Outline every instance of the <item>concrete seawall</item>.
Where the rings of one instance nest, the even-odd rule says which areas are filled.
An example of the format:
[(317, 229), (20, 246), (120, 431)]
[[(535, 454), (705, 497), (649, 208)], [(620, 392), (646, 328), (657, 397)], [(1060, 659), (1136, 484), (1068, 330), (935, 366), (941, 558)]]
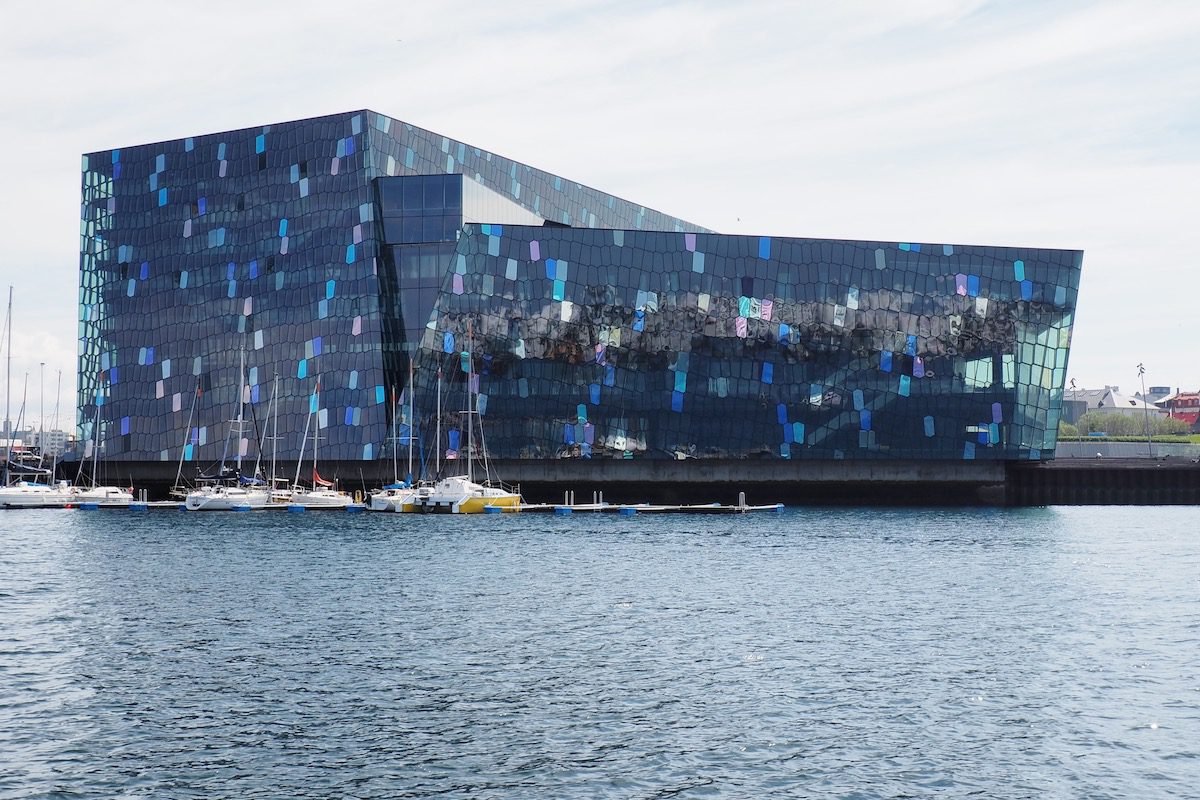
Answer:
[[(492, 464), (492, 475), (519, 487), (529, 502), (563, 502), (564, 492), (574, 491), (576, 502), (589, 502), (602, 491), (605, 501), (669, 503), (736, 502), (741, 491), (751, 504), (837, 505), (1030, 506), (1064, 504), (1200, 504), (1200, 462), (1167, 456), (1159, 459), (1069, 458), (1044, 463), (977, 461), (814, 461), (690, 459), (685, 461), (592, 459), (530, 460), (499, 461)], [(163, 462), (110, 462), (101, 466), (101, 481), (147, 489), (152, 499), (165, 499), (174, 481), (177, 465)], [(321, 465), (322, 476), (337, 479), (342, 490), (366, 492), (392, 480), (391, 462), (328, 462)], [(64, 465), (62, 477), (74, 477), (75, 465)], [(184, 470), (185, 479), (195, 475), (195, 468)], [(293, 475), (294, 464), (279, 473)]]

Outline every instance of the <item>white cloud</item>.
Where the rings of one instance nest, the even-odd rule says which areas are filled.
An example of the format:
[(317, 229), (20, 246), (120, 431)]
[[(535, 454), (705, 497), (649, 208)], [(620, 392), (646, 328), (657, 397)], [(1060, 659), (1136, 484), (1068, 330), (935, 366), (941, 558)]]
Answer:
[(1191, 240), (1200, 120), (1200, 6), (1189, 2), (989, 3), (978, 0), (925, 0), (921, 2), (529, 3), (517, 15), (509, 5), (472, 2), (401, 4), (369, 0), (342, 7), (278, 2), (181, 4), (128, 0), (98, 6), (53, 0), (7, 10), (0, 42), (0, 129), (5, 188), (0, 198), (0, 285), (17, 285), (18, 325), (39, 335), (15, 340), (14, 384), (42, 361), (74, 383), (79, 153), (366, 106), (725, 232), (1072, 247), (1087, 250), (1071, 370), (1080, 386), (1122, 382), (1132, 365), (1144, 360), (1154, 383), (1200, 387), (1187, 328), (1200, 287)]

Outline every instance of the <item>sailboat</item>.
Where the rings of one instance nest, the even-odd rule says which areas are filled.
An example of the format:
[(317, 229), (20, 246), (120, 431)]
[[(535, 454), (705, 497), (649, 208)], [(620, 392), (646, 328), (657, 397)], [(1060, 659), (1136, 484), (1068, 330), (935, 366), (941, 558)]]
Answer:
[[(14, 429), (8, 429), (6, 433), (3, 472), (3, 484), (0, 488), (0, 508), (62, 508), (71, 506), (74, 501), (69, 483), (65, 481), (52, 484), (47, 481), (53, 478), (52, 472), (26, 462), (14, 453)], [(10, 399), (12, 348), (12, 303), (13, 291), (10, 285), (6, 324), (5, 338), (7, 345), (7, 360), (5, 422), (7, 425), (11, 419)], [(17, 424), (18, 429), (24, 416), (28, 376), (27, 377)]]
[(93, 422), (92, 438), (87, 442), (87, 447), (91, 452), (92, 468), (90, 478), (90, 486), (86, 486), (81, 483), (87, 461), (87, 451), (81, 460), (72, 492), (76, 502), (82, 504), (93, 504), (116, 507), (128, 506), (133, 500), (133, 487), (124, 488), (108, 485), (100, 485), (97, 480), (97, 467), (99, 459), (99, 450), (100, 406), (97, 405), (96, 416)]
[(241, 435), (244, 429), (244, 410), (246, 390), (243, 351), (239, 369), (238, 417), (231, 422), (226, 441), (236, 432), (237, 438), (236, 468), (231, 470), (223, 461), (219, 473), (206, 484), (186, 494), (184, 506), (188, 511), (244, 510), (265, 507), (269, 498), (269, 489), (256, 485), (256, 479), (242, 477)]
[(318, 376), (308, 419), (306, 423), (304, 439), (306, 442), (308, 430), (314, 416), (318, 418), (313, 434), (313, 451), (311, 485), (308, 489), (300, 486), (300, 472), (303, 461), (304, 445), (303, 441), (297, 463), (296, 477), (291, 491), (290, 504), (311, 509), (335, 509), (348, 507), (353, 499), (346, 493), (337, 490), (334, 482), (323, 479), (319, 474), (317, 456), (320, 424), (319, 411), (320, 376)]
[[(72, 488), (67, 480), (50, 483), (53, 478), (52, 470), (43, 469), (27, 461), (19, 454), (13, 452), (13, 440), (9, 438), (6, 445), (3, 486), (0, 486), (0, 508), (69, 508), (76, 502)], [(23, 398), (21, 409), (18, 415), (17, 428), (20, 428), (24, 415), (25, 402)]]
[(417, 492), (417, 487), (413, 483), (413, 454), (415, 413), (415, 388), (413, 380), (413, 366), (410, 358), (409, 363), (409, 373), (408, 390), (409, 407), (407, 440), (408, 444), (408, 465), (407, 478), (403, 483), (398, 479), (396, 453), (400, 438), (396, 435), (397, 413), (398, 409), (394, 409), (393, 418), (393, 479), (392, 483), (372, 493), (368, 505), (369, 510), (384, 512), (409, 512), (413, 511), (412, 502)]
[[(483, 437), (482, 421), (478, 409), (478, 388), (473, 366), (473, 358), (468, 344), (468, 351), (461, 354), (467, 369), (466, 395), (468, 408), (463, 412), (467, 429), (467, 448), (465, 474), (443, 477), (432, 485), (418, 487), (412, 502), (413, 512), (428, 513), (474, 514), (492, 511), (518, 511), (522, 502), (519, 491), (514, 491), (500, 483), (491, 481), (486, 456), (486, 447)], [(483, 484), (475, 481), (475, 431), (478, 425), (479, 440), (485, 477)], [(471, 330), (468, 324), (468, 343), (471, 339)], [(439, 371), (439, 398), (440, 394), (440, 375)]]

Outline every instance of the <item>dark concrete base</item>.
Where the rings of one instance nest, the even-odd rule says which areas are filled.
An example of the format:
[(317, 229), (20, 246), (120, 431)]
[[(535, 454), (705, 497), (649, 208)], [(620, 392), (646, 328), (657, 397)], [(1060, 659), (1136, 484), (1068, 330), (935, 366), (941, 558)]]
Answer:
[(1139, 458), (1113, 459), (1064, 459), (1043, 463), (1011, 464), (1008, 469), (1005, 504), (1013, 506), (1077, 505), (1200, 505), (1200, 464), (1189, 459), (1167, 458), (1159, 459)]
[[(562, 503), (566, 491), (575, 491), (575, 502), (589, 502), (602, 491), (604, 500), (616, 503), (644, 502), (674, 504), (705, 502), (735, 503), (743, 491), (749, 504), (844, 505), (1026, 506), (1088, 504), (1200, 504), (1200, 462), (1169, 459), (1069, 459), (1043, 463), (971, 461), (927, 461), (637, 460), (588, 459), (493, 461), (491, 475), (519, 488), (528, 502)], [(102, 466), (102, 481), (148, 489), (150, 499), (166, 499), (178, 465), (164, 462), (111, 462)], [(341, 489), (365, 492), (392, 480), (391, 462), (330, 462), (321, 464), (322, 476), (338, 479)], [(59, 476), (73, 479), (75, 465), (64, 464)], [(294, 463), (279, 474), (294, 475)], [(195, 474), (195, 468), (184, 470), (185, 479)]]
[[(703, 502), (735, 503), (743, 491), (749, 504), (826, 505), (1003, 505), (1006, 501), (1005, 466), (1002, 462), (835, 461), (729, 460), (565, 459), (540, 461), (522, 460), (492, 462), (492, 475), (519, 488), (529, 502), (562, 502), (565, 492), (574, 490), (576, 502), (591, 502), (594, 493), (611, 502), (629, 503), (642, 502), (677, 504)], [(151, 499), (165, 498), (175, 479), (177, 464), (161, 462), (110, 462), (102, 467), (108, 481), (147, 489)], [(320, 468), (325, 478), (336, 478), (344, 490), (365, 492), (392, 480), (391, 462), (326, 462)], [(294, 475), (295, 464), (280, 470), (281, 475)], [(195, 469), (185, 467), (184, 479), (195, 475)], [(74, 469), (67, 464), (63, 474), (74, 475)]]

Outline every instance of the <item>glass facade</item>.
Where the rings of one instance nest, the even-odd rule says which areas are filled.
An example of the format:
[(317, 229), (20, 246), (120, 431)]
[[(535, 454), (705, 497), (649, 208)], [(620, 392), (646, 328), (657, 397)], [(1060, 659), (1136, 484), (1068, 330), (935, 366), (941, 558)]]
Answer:
[[(1076, 251), (736, 236), (696, 233), (564, 229), (484, 225), (467, 227), (422, 343), (420, 362), (443, 364), (444, 386), (460, 385), (467, 370), (461, 352), (472, 352), (491, 453), (513, 458), (618, 457), (1039, 459), (1053, 455), (1081, 257)], [(426, 398), (436, 389), (428, 369), (419, 384)]]
[[(91, 440), (96, 419), (105, 459), (208, 462), (240, 452), (249, 459), (277, 423), (279, 458), (295, 457), (309, 410), (318, 404), (322, 457), (352, 461), (390, 457), (394, 413), (405, 414), (410, 360), (416, 370), (417, 425), (431, 442), (436, 398), (441, 391), (447, 432), (464, 403), (469, 358), (492, 456), (516, 458), (837, 458), (1040, 459), (1053, 455), (1082, 255), (1077, 251), (718, 235), (688, 223), (367, 110), (89, 154), (83, 158), (80, 293), (79, 417), (81, 442)], [(242, 436), (226, 440), (241, 399), (251, 422)], [(454, 456), (457, 438), (446, 435), (437, 450)]]

